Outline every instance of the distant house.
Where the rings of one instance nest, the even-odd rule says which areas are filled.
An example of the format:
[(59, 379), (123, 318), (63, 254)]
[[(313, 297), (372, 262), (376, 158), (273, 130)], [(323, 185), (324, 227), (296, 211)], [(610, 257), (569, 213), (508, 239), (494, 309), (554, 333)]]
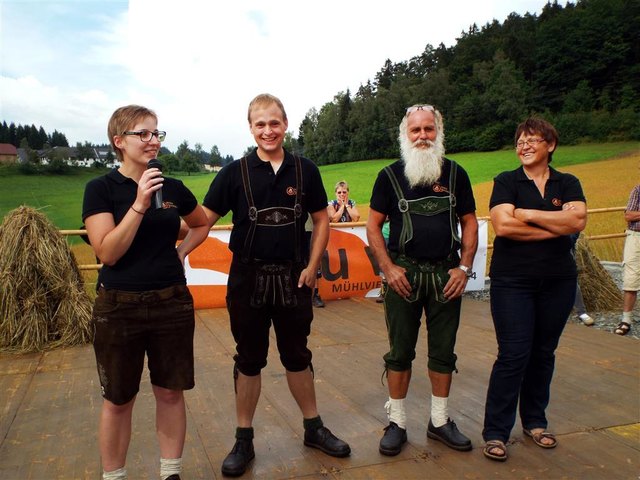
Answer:
[(77, 156), (75, 147), (66, 147), (56, 146), (46, 150), (39, 150), (38, 154), (40, 158), (40, 163), (44, 165), (48, 165), (55, 157), (59, 158), (69, 165), (76, 165)]
[(54, 147), (50, 149), (38, 151), (42, 165), (48, 165), (56, 155), (69, 165), (84, 167), (91, 167), (95, 162), (99, 162), (110, 168), (117, 168), (121, 165), (117, 157), (113, 152), (110, 147), (95, 147), (91, 149), (92, 153), (91, 157), (87, 158), (79, 158), (77, 147)]
[(110, 168), (118, 168), (122, 165), (118, 158), (110, 147), (98, 147), (94, 149), (96, 159), (97, 159), (107, 167)]
[(28, 156), (27, 150), (22, 148), (17, 148), (18, 163), (27, 163), (29, 155)]
[(14, 145), (5, 143), (0, 143), (0, 163), (5, 164), (13, 164), (17, 163), (18, 159), (18, 153), (16, 148)]

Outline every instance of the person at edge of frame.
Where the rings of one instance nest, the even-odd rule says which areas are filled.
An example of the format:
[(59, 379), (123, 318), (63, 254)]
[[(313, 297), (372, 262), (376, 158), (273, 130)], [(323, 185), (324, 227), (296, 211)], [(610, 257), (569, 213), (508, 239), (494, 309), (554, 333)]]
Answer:
[(640, 288), (640, 185), (636, 185), (631, 191), (626, 209), (624, 213), (624, 218), (627, 224), (626, 234), (623, 253), (623, 309), (621, 321), (614, 329), (615, 334), (623, 336), (628, 334), (631, 329), (632, 323), (632, 314), (637, 298), (637, 293)]

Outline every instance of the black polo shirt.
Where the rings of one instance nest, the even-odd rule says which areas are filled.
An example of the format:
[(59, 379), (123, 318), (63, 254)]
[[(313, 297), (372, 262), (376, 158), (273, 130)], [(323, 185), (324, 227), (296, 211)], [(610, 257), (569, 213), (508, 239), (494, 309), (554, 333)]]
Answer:
[[(184, 270), (176, 251), (176, 246), (180, 225), (180, 217), (190, 214), (197, 207), (197, 199), (180, 180), (165, 177), (163, 184), (163, 209), (156, 210), (153, 206), (146, 211), (132, 243), (128, 250), (113, 266), (104, 266), (100, 269), (98, 282), (108, 288), (132, 291), (144, 291), (165, 288), (169, 286), (186, 284)], [(116, 169), (109, 173), (88, 182), (85, 189), (82, 215), (83, 223), (86, 218), (99, 213), (109, 212), (113, 215), (116, 225), (120, 222), (136, 199), (138, 184), (130, 178), (124, 176)]]
[[(413, 230), (413, 238), (405, 246), (405, 253), (410, 257), (424, 261), (434, 261), (446, 258), (451, 252), (451, 243), (452, 239), (450, 213), (447, 211), (433, 216), (411, 215)], [(397, 252), (402, 225), (402, 214), (398, 208), (398, 199), (387, 174), (383, 170), (379, 173), (374, 185), (370, 203), (371, 208), (390, 217), (390, 234), (388, 248), (390, 252)], [(452, 162), (444, 157), (441, 176), (433, 185), (411, 188), (404, 174), (404, 163), (400, 160), (393, 163), (391, 167), (407, 200), (414, 200), (426, 197), (448, 197), (449, 180)], [(456, 199), (456, 215), (460, 217), (476, 211), (475, 202), (471, 185), (468, 175), (462, 167), (458, 165), (456, 177), (455, 193)]]
[[(222, 217), (232, 210), (233, 229), (231, 233), (229, 247), (234, 254), (241, 255), (250, 225), (248, 214), (249, 207), (243, 186), (240, 162), (234, 161), (223, 168), (215, 177), (202, 204)], [(282, 207), (293, 208), (295, 204), (296, 173), (294, 156), (285, 151), (284, 161), (276, 174), (268, 161), (262, 161), (257, 154), (256, 148), (247, 158), (251, 188), (255, 205), (258, 210), (273, 207)], [(250, 257), (255, 259), (270, 260), (295, 260), (295, 236), (294, 224), (276, 227), (256, 226)], [(304, 257), (308, 249), (305, 240), (304, 226), (308, 213), (314, 213), (326, 209), (327, 197), (318, 168), (312, 161), (301, 157), (302, 181), (301, 205), (303, 213), (298, 226), (299, 230), (298, 235), (300, 252)]]
[[(577, 274), (575, 261), (571, 253), (572, 243), (570, 235), (538, 241), (521, 241), (500, 237), (495, 237), (489, 276), (495, 278), (499, 276), (510, 277), (571, 277)], [(527, 177), (522, 167), (515, 170), (504, 172), (495, 177), (489, 208), (502, 204), (510, 204), (518, 208), (533, 209), (547, 211), (560, 211), (564, 203), (575, 201), (586, 201), (580, 184), (577, 178), (570, 174), (560, 172), (550, 167), (550, 176), (546, 183), (544, 199), (533, 181)]]

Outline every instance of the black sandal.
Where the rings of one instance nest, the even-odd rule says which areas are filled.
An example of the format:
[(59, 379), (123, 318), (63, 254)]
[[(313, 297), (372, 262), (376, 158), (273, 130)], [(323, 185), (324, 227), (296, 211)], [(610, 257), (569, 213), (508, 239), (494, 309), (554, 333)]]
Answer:
[(620, 322), (617, 326), (614, 331), (615, 334), (623, 336), (628, 334), (631, 329), (631, 325), (625, 322)]

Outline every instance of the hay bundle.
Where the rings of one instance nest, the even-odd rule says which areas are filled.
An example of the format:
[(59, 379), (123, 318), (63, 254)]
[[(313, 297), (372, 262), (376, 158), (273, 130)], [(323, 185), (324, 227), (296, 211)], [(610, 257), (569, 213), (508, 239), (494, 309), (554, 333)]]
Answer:
[(84, 288), (83, 281), (74, 256), (65, 240), (45, 215), (29, 207), (22, 206), (8, 213), (0, 227), (0, 350), (18, 353), (30, 352), (85, 343), (91, 340), (90, 324), (92, 303)]
[(611, 276), (601, 264), (599, 259), (593, 253), (585, 237), (581, 234), (576, 244), (576, 261), (578, 269), (578, 280), (584, 299), (585, 306), (588, 312), (605, 312), (609, 311), (620, 310), (622, 306), (622, 293), (614, 281)]

